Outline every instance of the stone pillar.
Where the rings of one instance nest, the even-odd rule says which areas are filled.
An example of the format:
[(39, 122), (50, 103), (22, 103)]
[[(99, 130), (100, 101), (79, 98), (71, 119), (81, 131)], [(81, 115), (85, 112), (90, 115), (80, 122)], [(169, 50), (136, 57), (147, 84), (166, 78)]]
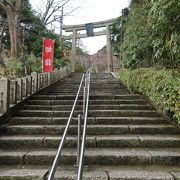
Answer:
[(17, 81), (15, 80), (11, 80), (10, 83), (10, 103), (12, 104), (16, 104), (17, 102)]
[(113, 72), (113, 61), (112, 52), (111, 37), (110, 26), (108, 25), (106, 25), (106, 33), (107, 47), (107, 54), (108, 68), (108, 72)]
[(27, 94), (30, 95), (32, 94), (32, 77), (29, 75), (26, 76), (27, 80)]
[(32, 93), (35, 93), (38, 89), (38, 74), (36, 72), (32, 72), (31, 74), (32, 80)]
[(51, 73), (52, 72), (48, 73), (48, 85), (51, 85)]
[(38, 76), (38, 90), (42, 89), (42, 73), (39, 73)]
[(76, 55), (76, 43), (77, 33), (76, 29), (73, 30), (72, 45), (71, 56), (71, 60), (72, 72), (75, 72), (75, 65), (76, 61), (75, 63)]
[(22, 95), (24, 98), (27, 97), (28, 92), (27, 83), (28, 85), (27, 78), (26, 77), (22, 77), (23, 86), (23, 90)]
[(21, 78), (17, 78), (17, 101), (21, 101), (22, 99), (23, 86), (22, 79)]
[(45, 73), (45, 87), (49, 86), (48, 85), (48, 73)]
[(10, 91), (10, 83), (8, 79), (1, 79), (0, 82), (0, 114), (3, 114), (7, 112), (9, 108), (10, 102), (9, 103)]

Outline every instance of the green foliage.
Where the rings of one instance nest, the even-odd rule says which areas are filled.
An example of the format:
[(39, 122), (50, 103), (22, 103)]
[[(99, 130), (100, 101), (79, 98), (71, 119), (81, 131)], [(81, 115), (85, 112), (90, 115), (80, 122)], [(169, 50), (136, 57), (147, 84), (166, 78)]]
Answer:
[(138, 91), (149, 97), (150, 100), (160, 109), (167, 112), (175, 118), (180, 125), (180, 88), (179, 90), (180, 84), (180, 73), (177, 71), (168, 70), (162, 69), (157, 70), (152, 68), (146, 69), (148, 68), (142, 68), (140, 69), (132, 70), (126, 69), (122, 69), (120, 73), (120, 77), (123, 82), (127, 85), (128, 89), (132, 90), (133, 91)]
[(42, 58), (36, 58), (34, 54), (29, 54), (31, 55), (26, 56), (25, 61), (25, 63), (24, 61), (26, 68), (27, 66), (30, 71), (31, 72), (35, 72), (39, 73), (42, 72)]
[(5, 74), (4, 69), (0, 64), (0, 79), (4, 77)]
[(90, 72), (95, 73), (99, 72), (98, 71), (96, 66), (94, 65), (93, 64), (90, 68)]
[[(31, 70), (35, 69), (35, 71), (39, 72), (41, 68), (38, 68), (42, 66), (38, 63), (42, 61), (37, 62), (36, 66), (32, 67), (31, 68), (32, 63), (33, 65), (37, 59), (41, 59), (42, 55), (43, 42), (43, 38), (50, 38), (55, 40), (54, 54), (55, 62), (55, 68), (59, 67), (60, 66), (64, 66), (67, 64), (62, 62), (63, 55), (62, 50), (60, 47), (59, 36), (53, 31), (49, 30), (45, 27), (43, 25), (40, 19), (39, 15), (36, 14), (32, 9), (31, 5), (28, 0), (24, 0), (23, 3), (22, 8), (22, 12), (20, 22), (21, 27), (20, 31), (20, 35), (22, 40), (23, 46), (23, 51), (25, 55), (25, 61), (22, 57), (22, 62), (28, 72), (28, 73), (32, 71)], [(8, 26), (5, 30), (5, 33), (3, 33), (2, 42), (4, 45), (5, 49), (10, 49), (10, 39), (8, 30)], [(69, 54), (70, 44), (64, 43), (63, 43), (67, 50), (67, 55)], [(6, 15), (4, 11), (0, 11), (0, 16), (2, 16), (6, 21)], [(28, 54), (34, 54), (36, 58), (31, 58), (31, 55)], [(31, 65), (28, 64), (30, 63)], [(62, 65), (57, 65), (60, 64)]]
[(151, 32), (152, 43), (154, 52), (154, 57), (157, 62), (158, 60), (160, 64), (167, 67), (177, 67), (177, 66), (180, 62), (180, 13), (179, 15), (180, 9), (180, 1), (178, 0), (151, 0), (152, 6), (152, 7), (149, 12), (148, 22), (149, 28)]
[(150, 33), (148, 29), (147, 22), (148, 12), (150, 8), (150, 3), (135, 3), (132, 7), (132, 8), (126, 21), (123, 26), (124, 31), (122, 48), (123, 54), (123, 62), (124, 67), (131, 67), (132, 69), (142, 67), (146, 67), (150, 65), (151, 63), (152, 55), (152, 51), (150, 39), (148, 39), (151, 33)]
[(68, 58), (65, 62), (63, 58), (57, 58), (59, 59), (54, 59), (54, 67), (58, 69), (61, 67), (68, 66), (70, 66), (70, 61)]
[(113, 50), (115, 53), (119, 53), (120, 51), (120, 45), (118, 45), (122, 42), (121, 29), (122, 31), (121, 27), (122, 17), (119, 17), (113, 25), (112, 23), (111, 30), (112, 34), (111, 38)]
[(79, 73), (83, 73), (87, 71), (86, 70), (82, 65), (77, 63), (75, 66), (75, 71)]
[[(130, 12), (127, 18), (123, 17), (119, 17), (125, 21), (117, 21), (113, 26), (112, 31), (113, 45), (114, 49), (118, 49), (118, 45), (123, 57), (123, 66), (129, 68), (133, 69), (143, 67), (159, 66), (169, 68), (177, 68), (180, 63), (180, 17), (179, 13), (180, 5), (180, 0), (143, 0), (133, 0), (130, 6)], [(121, 39), (115, 37), (122, 37), (121, 32), (123, 32), (123, 44)]]
[(17, 59), (18, 58), (12, 57), (9, 61), (6, 69), (5, 70), (7, 76), (12, 79), (17, 77), (21, 77), (23, 73), (23, 67), (22, 62)]

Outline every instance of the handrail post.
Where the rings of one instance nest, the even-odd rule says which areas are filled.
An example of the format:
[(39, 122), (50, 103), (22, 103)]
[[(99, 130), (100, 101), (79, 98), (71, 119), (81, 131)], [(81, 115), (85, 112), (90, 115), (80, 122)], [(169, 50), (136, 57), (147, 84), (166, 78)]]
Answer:
[(79, 113), (78, 118), (78, 135), (77, 139), (78, 137), (77, 142), (77, 163), (76, 164), (78, 168), (80, 156), (81, 144), (81, 116)]

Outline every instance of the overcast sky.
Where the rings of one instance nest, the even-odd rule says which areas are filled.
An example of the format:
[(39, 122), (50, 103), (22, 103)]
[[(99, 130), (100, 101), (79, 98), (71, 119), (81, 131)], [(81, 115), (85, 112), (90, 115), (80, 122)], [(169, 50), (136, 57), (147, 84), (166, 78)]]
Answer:
[[(71, 25), (87, 23), (95, 22), (115, 18), (121, 15), (121, 10), (126, 7), (128, 7), (129, 3), (130, 0), (72, 0), (73, 3), (69, 6), (77, 7), (78, 5), (80, 8), (74, 12), (72, 16), (68, 16), (64, 18), (64, 22), (63, 20), (64, 25)], [(82, 39), (83, 43), (87, 50), (90, 54), (94, 54), (95, 53), (105, 45), (106, 45), (106, 37), (104, 36), (100, 36), (98, 37), (92, 37), (84, 39)], [(42, 10), (44, 5), (43, 6), (43, 2), (46, 2), (46, 0), (30, 0), (30, 1), (32, 5), (35, 10)], [(58, 29), (55, 30), (58, 32)]]

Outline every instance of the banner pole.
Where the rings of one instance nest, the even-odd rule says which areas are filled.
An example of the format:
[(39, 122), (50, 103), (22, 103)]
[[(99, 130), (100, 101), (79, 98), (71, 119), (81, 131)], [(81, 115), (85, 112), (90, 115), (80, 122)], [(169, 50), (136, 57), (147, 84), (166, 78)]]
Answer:
[(44, 40), (45, 38), (43, 36), (43, 41), (42, 54), (42, 74), (44, 71)]

